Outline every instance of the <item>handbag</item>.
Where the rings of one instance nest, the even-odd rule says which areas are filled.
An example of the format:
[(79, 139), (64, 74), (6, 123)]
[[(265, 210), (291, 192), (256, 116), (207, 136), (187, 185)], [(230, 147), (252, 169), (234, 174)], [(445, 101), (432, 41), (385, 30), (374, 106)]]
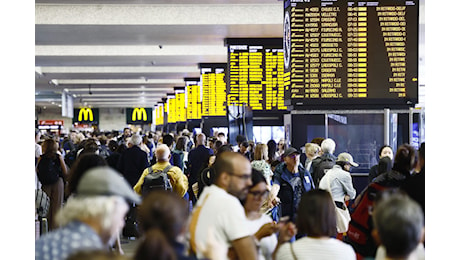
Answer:
[[(339, 233), (343, 233), (347, 232), (349, 224), (351, 217), (348, 208), (343, 209), (336, 206), (335, 205), (336, 214), (337, 232)], [(330, 174), (326, 173), (325, 177), (327, 178), (327, 190), (332, 194), (331, 190), (330, 181)]]

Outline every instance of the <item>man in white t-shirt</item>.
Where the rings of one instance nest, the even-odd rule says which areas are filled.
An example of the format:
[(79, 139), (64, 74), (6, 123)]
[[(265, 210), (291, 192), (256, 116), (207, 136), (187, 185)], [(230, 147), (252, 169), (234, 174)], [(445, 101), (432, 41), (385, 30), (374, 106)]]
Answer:
[[(245, 198), (251, 185), (251, 166), (249, 161), (245, 157), (238, 153), (232, 152), (223, 152), (217, 157), (213, 167), (214, 180), (213, 185), (205, 188), (198, 201), (192, 215), (190, 230), (190, 242), (192, 250), (196, 252), (198, 247), (208, 244), (208, 235), (210, 230), (214, 231), (216, 241), (221, 244), (225, 244), (227, 251), (231, 248), (231, 252), (236, 254), (239, 259), (257, 259), (257, 253), (255, 241), (250, 231), (243, 207), (239, 200)], [(197, 252), (197, 257), (202, 258), (201, 252)]]

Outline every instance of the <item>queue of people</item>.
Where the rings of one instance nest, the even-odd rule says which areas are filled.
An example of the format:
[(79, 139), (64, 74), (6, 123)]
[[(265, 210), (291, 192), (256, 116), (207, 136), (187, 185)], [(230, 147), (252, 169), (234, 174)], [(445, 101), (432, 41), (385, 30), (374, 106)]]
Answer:
[[(238, 135), (238, 146), (232, 147), (222, 132), (209, 139), (202, 133), (192, 137), (186, 130), (179, 135), (158, 133), (134, 134), (126, 127), (122, 135), (104, 134), (87, 137), (82, 133), (72, 132), (63, 140), (48, 138), (41, 141), (36, 130), (36, 188), (43, 191), (49, 199), (46, 217), (50, 227), (42, 227), (36, 241), (36, 259), (79, 259), (75, 256), (93, 253), (126, 259), (362, 259), (369, 257), (379, 259), (418, 259), (423, 256), (424, 200), (424, 142), (418, 153), (409, 145), (400, 146), (394, 156), (390, 146), (381, 147), (379, 164), (371, 168), (369, 186), (357, 195), (350, 172), (352, 167), (359, 166), (351, 154), (345, 152), (334, 156), (336, 145), (333, 139), (316, 138), (305, 144), (305, 154), (293, 147), (287, 147), (284, 140), (255, 143)], [(371, 224), (366, 227), (371, 244), (361, 245), (353, 238), (354, 218), (362, 217), (359, 207), (366, 202), (373, 211), (366, 216)], [(139, 243), (134, 256), (124, 258), (120, 240), (124, 236), (128, 218), (134, 218)], [(375, 185), (382, 187), (377, 199), (370, 202), (364, 198)], [(399, 231), (385, 224), (388, 217), (408, 227)], [(41, 200), (38, 204), (42, 213), (45, 202)], [(300, 163), (301, 155), (306, 157), (305, 164)], [(164, 188), (152, 183), (165, 182)], [(45, 220), (37, 215), (37, 221)], [(387, 214), (386, 210), (398, 213)]]

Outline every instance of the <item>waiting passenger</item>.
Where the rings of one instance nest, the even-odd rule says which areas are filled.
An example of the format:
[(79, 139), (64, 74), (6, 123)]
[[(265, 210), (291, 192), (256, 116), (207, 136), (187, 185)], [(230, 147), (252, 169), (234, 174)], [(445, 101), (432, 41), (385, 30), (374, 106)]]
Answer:
[(180, 240), (184, 237), (188, 218), (189, 214), (188, 205), (181, 197), (174, 193), (163, 191), (153, 191), (146, 196), (139, 207), (139, 221), (141, 230), (144, 234), (136, 251), (134, 260), (167, 259), (196, 259), (194, 258), (185, 256), (185, 245)]
[(418, 165), (419, 171), (412, 175), (407, 179), (404, 182), (401, 188), (403, 190), (415, 201), (421, 206), (423, 212), (425, 212), (425, 143), (421, 143), (418, 153)]
[(282, 160), (284, 152), (285, 152), (286, 146), (285, 140), (282, 138), (281, 138), (277, 145), (277, 150), (275, 154), (275, 156), (278, 160)]
[(375, 182), (382, 185), (386, 187), (400, 187), (403, 183), (406, 178), (410, 176), (415, 167), (417, 163), (416, 153), (414, 149), (410, 144), (404, 144), (399, 146), (394, 159), (394, 163), (391, 171), (382, 174), (375, 178), (374, 181)]
[(341, 153), (338, 157), (336, 163), (333, 168), (327, 171), (324, 177), (320, 180), (319, 188), (330, 192), (333, 200), (337, 208), (343, 210), (342, 213), (347, 218), (343, 221), (338, 215), (337, 224), (337, 231), (342, 234), (348, 230), (348, 224), (350, 220), (350, 215), (348, 209), (345, 202), (356, 197), (356, 191), (353, 185), (352, 178), (350, 174), (351, 166), (355, 167), (360, 166), (354, 162), (353, 157), (348, 153)]
[(133, 188), (137, 182), (142, 174), (143, 170), (149, 166), (147, 154), (139, 148), (140, 143), (141, 145), (142, 139), (140, 135), (134, 134), (128, 140), (128, 144), (129, 148), (121, 154), (117, 164), (117, 169), (126, 179)]
[(105, 160), (100, 155), (94, 154), (88, 153), (90, 154), (84, 154), (78, 157), (77, 161), (73, 165), (72, 169), (70, 171), (68, 179), (68, 184), (66, 188), (66, 197), (68, 197), (76, 191), (79, 182), (84, 173), (92, 168), (99, 166), (106, 166), (107, 164)]
[(142, 186), (144, 182), (145, 177), (149, 174), (149, 168), (150, 168), (154, 171), (163, 171), (167, 167), (171, 167), (167, 172), (168, 177), (170, 181), (173, 191), (182, 197), (187, 193), (188, 186), (188, 182), (187, 178), (184, 174), (179, 168), (175, 166), (171, 166), (169, 162), (171, 155), (170, 150), (166, 144), (161, 144), (157, 146), (155, 151), (155, 155), (157, 159), (157, 163), (150, 167), (147, 167), (142, 173), (141, 177), (138, 180), (134, 187), (135, 192), (140, 195), (144, 194), (143, 193)]
[(43, 142), (42, 147), (43, 153), (38, 160), (36, 170), (38, 179), (42, 185), (42, 190), (47, 194), (50, 199), (50, 207), (48, 213), (48, 221), (50, 226), (50, 230), (56, 228), (55, 217), (62, 205), (64, 200), (64, 179), (67, 178), (67, 167), (62, 156), (58, 151), (58, 144), (52, 139), (48, 139)]
[(392, 194), (378, 202), (373, 212), (374, 233), (373, 233), (374, 239), (381, 242), (383, 247), (379, 247), (376, 257), (377, 260), (386, 259), (425, 259), (422, 241), (424, 236), (424, 217), (420, 206), (406, 195), (398, 194)]
[(329, 138), (327, 138), (321, 143), (321, 147), (322, 155), (318, 157), (312, 161), (311, 170), (312, 168), (311, 174), (313, 178), (315, 186), (318, 187), (319, 183), (321, 179), (324, 175), (326, 170), (330, 169), (335, 165), (336, 157), (333, 155), (336, 147), (335, 141)]
[(188, 179), (189, 184), (189, 188), (188, 192), (192, 202), (194, 205), (196, 202), (196, 198), (192, 188), (192, 185), (198, 181), (198, 177), (202, 170), (208, 167), (209, 157), (213, 155), (213, 151), (205, 146), (206, 138), (205, 134), (202, 133), (197, 135), (196, 140), (196, 147), (189, 152), (188, 157), (187, 168), (189, 172)]
[(259, 171), (253, 168), (252, 173), (252, 184), (249, 188), (248, 194), (245, 200), (242, 201), (245, 211), (246, 216), (249, 221), (250, 230), (259, 243), (258, 244), (258, 260), (268, 259), (272, 259), (272, 254), (277, 244), (277, 238), (276, 233), (279, 229), (277, 224), (267, 215), (265, 213), (262, 207), (267, 201), (269, 193), (269, 187), (263, 174)]
[(302, 194), (310, 190), (315, 188), (312, 177), (308, 171), (306, 171), (300, 163), (300, 153), (294, 147), (289, 147), (283, 154), (283, 160), (285, 161), (277, 166), (274, 172), (272, 189), (270, 195), (270, 200), (272, 201), (272, 205), (275, 205), (274, 198), (279, 197), (281, 204), (281, 210), (282, 216), (288, 216), (292, 222), (294, 221), (297, 210)]
[(282, 226), (280, 232), (277, 249), (275, 252), (276, 259), (284, 260), (297, 259), (315, 259), (334, 260), (338, 259), (345, 260), (356, 260), (356, 255), (351, 246), (340, 241), (334, 238), (336, 235), (336, 217), (335, 206), (328, 191), (317, 189), (311, 190), (303, 195), (299, 205), (298, 214), (296, 225), (299, 233), (306, 235), (292, 243), (287, 243), (292, 237), (296, 233), (292, 223), (288, 223)]
[(277, 146), (275, 141), (274, 140), (270, 140), (267, 142), (268, 150), (268, 163), (271, 164), (275, 161), (279, 161), (276, 157), (276, 152)]
[[(371, 182), (379, 175), (390, 170), (391, 166), (387, 169), (385, 170), (383, 166), (388, 165), (388, 160), (392, 163), (393, 157), (393, 152), (392, 148), (388, 145), (385, 145), (380, 148), (379, 153), (379, 162), (378, 164), (371, 167), (369, 171), (369, 178), (368, 176), (369, 183)], [(382, 161), (383, 158), (388, 158), (388, 159), (385, 159)]]
[(218, 242), (227, 245), (226, 251), (232, 246), (239, 259), (257, 259), (257, 254), (256, 247), (253, 235), (250, 231), (245, 214), (244, 209), (239, 200), (247, 197), (249, 186), (252, 185), (251, 177), (252, 170), (249, 162), (245, 157), (238, 153), (232, 152), (224, 152), (218, 155), (212, 169), (215, 173), (214, 184), (205, 188), (196, 204), (192, 216), (190, 230), (190, 239), (191, 249), (196, 253), (198, 258), (204, 257), (200, 252), (197, 252), (197, 246), (200, 244), (206, 245), (208, 241), (208, 229), (210, 228), (216, 231), (215, 237)]
[(267, 184), (271, 186), (271, 184), (273, 173), (271, 169), (270, 164), (266, 161), (268, 161), (268, 147), (266, 144), (260, 143), (258, 144), (257, 144), (255, 148), (254, 159), (251, 163), (251, 165), (253, 168), (258, 170), (262, 172), (267, 182)]
[(128, 205), (126, 200), (139, 203), (140, 199), (134, 192), (125, 179), (110, 167), (105, 166), (91, 169), (83, 175), (77, 187), (76, 196), (71, 197), (59, 212), (56, 218), (56, 222), (61, 227), (53, 231), (42, 236), (36, 241), (35, 248), (35, 259), (64, 259), (68, 256), (79, 251), (90, 250), (108, 250), (112, 245), (125, 223), (124, 219), (125, 215), (128, 211)]
[(311, 172), (311, 165), (313, 160), (320, 156), (321, 148), (320, 146), (314, 143), (306, 143), (305, 146), (305, 153), (306, 157), (305, 164), (305, 169)]

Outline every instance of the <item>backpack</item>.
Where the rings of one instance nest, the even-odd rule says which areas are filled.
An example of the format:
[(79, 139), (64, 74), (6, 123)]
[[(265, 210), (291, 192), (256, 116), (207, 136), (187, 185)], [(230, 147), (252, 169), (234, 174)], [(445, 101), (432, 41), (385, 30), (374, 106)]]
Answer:
[(36, 212), (39, 217), (46, 217), (48, 213), (50, 205), (50, 199), (46, 193), (41, 189), (36, 189), (35, 192), (35, 206)]
[(142, 196), (144, 197), (149, 193), (154, 190), (165, 190), (172, 191), (172, 186), (167, 173), (173, 166), (169, 165), (162, 170), (154, 170), (150, 166), (148, 169), (148, 174), (145, 176), (144, 181), (141, 187), (142, 192)]
[(350, 210), (351, 214), (351, 219), (345, 240), (348, 243), (353, 247), (356, 252), (364, 256), (375, 256), (377, 248), (377, 246), (371, 234), (373, 227), (373, 223), (372, 216), (369, 214), (372, 210), (375, 199), (378, 193), (388, 188), (378, 183), (372, 182), (366, 188), (352, 205)]
[(61, 171), (62, 171), (60, 163), (58, 158), (54, 160), (50, 158), (43, 156), (42, 156), (37, 166), (37, 176), (39, 180), (42, 185), (50, 185), (55, 183), (60, 179), (58, 178), (62, 175)]
[(325, 171), (331, 169), (332, 169), (335, 164), (335, 160), (332, 160), (334, 159), (328, 157), (324, 158), (323, 159), (321, 156), (320, 161), (313, 170), (313, 172), (311, 173), (315, 187), (319, 187), (319, 185), (320, 181), (325, 174)]

